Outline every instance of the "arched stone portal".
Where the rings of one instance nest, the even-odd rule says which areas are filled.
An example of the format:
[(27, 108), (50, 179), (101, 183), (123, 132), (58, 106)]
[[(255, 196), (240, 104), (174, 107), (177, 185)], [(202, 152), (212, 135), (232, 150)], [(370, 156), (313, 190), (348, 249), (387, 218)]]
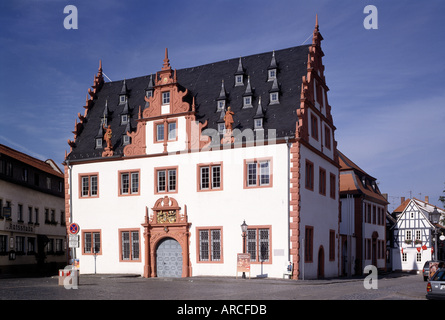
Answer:
[[(158, 269), (157, 264), (162, 262), (163, 266), (172, 267), (172, 265), (167, 263), (164, 259), (171, 254), (176, 255), (181, 251), (181, 256), (182, 268), (176, 267), (174, 274), (184, 277), (191, 277), (191, 266), (189, 254), (189, 241), (190, 235), (189, 231), (190, 225), (188, 222), (186, 207), (183, 214), (179, 213), (181, 209), (175, 199), (166, 196), (157, 200), (152, 208), (153, 212), (149, 218), (148, 207), (146, 210), (145, 221), (142, 225), (144, 228), (145, 252), (144, 277), (166, 276), (162, 267)], [(158, 254), (164, 257), (158, 261)], [(177, 258), (176, 263), (180, 260)], [(161, 272), (160, 276), (157, 272)]]

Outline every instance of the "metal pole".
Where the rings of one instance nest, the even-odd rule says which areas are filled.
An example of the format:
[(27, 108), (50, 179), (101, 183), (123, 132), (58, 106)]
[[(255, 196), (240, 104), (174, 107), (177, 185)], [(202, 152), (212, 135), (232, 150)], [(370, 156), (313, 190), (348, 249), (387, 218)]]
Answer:
[[(245, 252), (246, 250), (245, 251), (246, 246), (245, 241), (246, 243), (246, 232), (243, 232), (242, 236), (243, 238), (243, 254), (247, 253)], [(245, 279), (246, 279), (246, 276), (244, 271), (243, 270), (242, 278)]]

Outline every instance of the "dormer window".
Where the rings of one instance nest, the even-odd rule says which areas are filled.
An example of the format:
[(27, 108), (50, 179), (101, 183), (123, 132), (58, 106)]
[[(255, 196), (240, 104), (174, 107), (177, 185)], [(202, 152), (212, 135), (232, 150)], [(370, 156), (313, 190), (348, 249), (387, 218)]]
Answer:
[(127, 145), (130, 144), (130, 137), (128, 135), (124, 134), (123, 137), (123, 145)]
[(97, 138), (96, 141), (96, 149), (98, 149), (102, 148), (102, 144), (103, 142), (102, 138)]
[(218, 123), (218, 132), (221, 134), (225, 133), (225, 123)]
[(127, 124), (128, 122), (128, 116), (127, 114), (123, 114), (122, 116), (121, 114), (121, 125)]
[(279, 104), (279, 91), (280, 91), (278, 83), (276, 77), (273, 82), (273, 84), (271, 90), (269, 91), (270, 95), (270, 100), (269, 104), (273, 105), (274, 104)]
[(277, 77), (277, 68), (278, 68), (275, 56), (275, 51), (273, 51), (272, 58), (270, 64), (268, 68), (268, 81), (274, 81)]
[(218, 100), (217, 103), (217, 111), (224, 111), (225, 109), (225, 102), (227, 101), (223, 100)]
[(250, 96), (245, 96), (243, 99), (243, 107), (252, 107), (252, 97)]
[(146, 90), (146, 97), (149, 98), (153, 96), (153, 90)]
[(274, 92), (270, 93), (270, 104), (279, 104), (279, 96), (278, 92)]
[(269, 69), (268, 72), (268, 81), (274, 81), (272, 80), (276, 79), (276, 69)]
[(242, 65), (242, 60), (240, 56), (238, 67), (237, 70), (235, 74), (235, 86), (243, 86), (244, 84), (244, 69)]
[(120, 95), (119, 100), (119, 104), (125, 104), (127, 100), (127, 99), (126, 95)]
[(244, 85), (243, 79), (243, 75), (236, 75), (235, 80), (235, 86), (240, 86)]
[(105, 117), (104, 116), (101, 120), (101, 127), (105, 126), (106, 128), (108, 125), (108, 119)]
[(261, 118), (256, 118), (258, 119), (254, 119), (254, 129), (258, 130), (259, 129), (263, 129), (263, 119)]

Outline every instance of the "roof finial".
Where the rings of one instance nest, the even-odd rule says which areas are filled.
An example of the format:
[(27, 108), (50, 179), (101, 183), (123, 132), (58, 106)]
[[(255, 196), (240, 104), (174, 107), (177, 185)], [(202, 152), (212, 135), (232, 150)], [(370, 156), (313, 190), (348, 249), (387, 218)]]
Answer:
[(316, 20), (315, 27), (318, 31), (319, 26), (318, 19), (318, 14), (316, 14)]
[(168, 55), (168, 48), (165, 48), (165, 54), (164, 63), (162, 69), (163, 70), (168, 70), (170, 69), (170, 65)]

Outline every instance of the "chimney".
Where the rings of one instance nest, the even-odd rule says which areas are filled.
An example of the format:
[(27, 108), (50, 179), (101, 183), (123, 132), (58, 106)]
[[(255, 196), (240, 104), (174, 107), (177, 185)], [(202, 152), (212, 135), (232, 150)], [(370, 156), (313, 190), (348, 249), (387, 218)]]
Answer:
[(401, 197), (401, 203), (402, 205), (404, 201), (405, 203), (405, 197)]
[(425, 203), (429, 203), (429, 196), (425, 196)]

